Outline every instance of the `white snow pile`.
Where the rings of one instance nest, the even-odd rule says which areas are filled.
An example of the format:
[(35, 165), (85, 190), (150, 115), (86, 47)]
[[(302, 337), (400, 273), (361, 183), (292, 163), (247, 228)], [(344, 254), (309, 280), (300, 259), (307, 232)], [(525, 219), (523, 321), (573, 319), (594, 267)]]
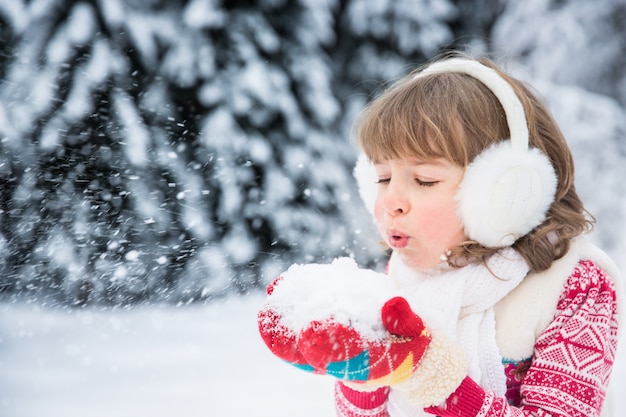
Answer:
[(294, 264), (278, 278), (275, 286), (263, 308), (272, 310), (281, 316), (281, 323), (296, 334), (312, 321), (322, 321), (330, 318), (339, 323), (352, 327), (368, 340), (382, 340), (387, 333), (381, 320), (381, 309), (385, 302), (397, 295), (392, 282), (387, 275), (371, 270), (361, 269), (351, 257), (337, 258), (329, 264)]

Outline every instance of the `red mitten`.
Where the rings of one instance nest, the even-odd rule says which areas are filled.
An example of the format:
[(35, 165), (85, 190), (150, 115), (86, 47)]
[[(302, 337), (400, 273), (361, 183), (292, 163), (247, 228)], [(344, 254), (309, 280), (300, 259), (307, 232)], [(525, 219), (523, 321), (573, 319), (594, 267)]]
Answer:
[(466, 354), (458, 344), (439, 333), (429, 331), (419, 316), (414, 313), (405, 299), (398, 296), (392, 281), (383, 274), (359, 268), (351, 258), (338, 258), (330, 264), (293, 265), (268, 287), (268, 298), (258, 315), (259, 330), (264, 341), (275, 355), (305, 371), (329, 375), (350, 383), (351, 389), (359, 391), (371, 391), (380, 386), (392, 385), (420, 408), (441, 404), (459, 385), (467, 375), (468, 363)]
[(405, 380), (415, 372), (431, 340), (431, 336), (420, 317), (413, 312), (405, 299), (401, 297), (395, 297), (386, 302), (381, 310), (382, 322), (389, 334), (383, 338), (370, 338), (351, 327), (338, 322), (331, 318), (311, 323), (301, 331), (297, 338), (297, 350), (314, 369), (315, 373), (328, 374), (340, 379), (355, 382), (362, 382), (379, 386), (396, 384)]
[[(270, 308), (265, 308), (258, 312), (257, 318), (259, 331), (262, 338), (265, 343), (274, 355), (306, 371), (312, 372), (313, 368), (308, 364), (300, 352), (297, 345), (297, 335), (291, 328), (283, 323), (282, 316)], [(267, 286), (267, 291), (268, 296), (272, 294), (276, 285), (284, 278), (280, 276)]]
[(430, 341), (430, 336), (422, 321), (412, 310), (403, 298), (397, 298), (394, 284), (386, 275), (370, 270), (360, 269), (354, 260), (347, 258), (338, 258), (330, 264), (293, 265), (268, 287), (268, 298), (258, 315), (259, 331), (265, 343), (276, 356), (306, 371), (330, 375), (348, 381), (369, 382), (382, 385), (394, 384), (408, 378), (418, 365)]

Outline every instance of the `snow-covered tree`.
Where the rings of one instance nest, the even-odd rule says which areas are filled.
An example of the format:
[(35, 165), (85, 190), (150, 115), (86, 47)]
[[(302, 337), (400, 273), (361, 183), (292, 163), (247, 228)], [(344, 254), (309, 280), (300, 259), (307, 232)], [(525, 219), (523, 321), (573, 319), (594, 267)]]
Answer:
[(349, 137), (350, 120), (376, 86), (362, 83), (398, 77), (413, 62), (436, 52), (452, 37), (446, 22), (454, 16), (454, 8), (446, 1), (393, 1), (285, 0), (245, 1), (193, 0), (188, 1), (58, 0), (0, 2), (1, 51), (0, 60), (0, 114), (2, 205), (0, 220), (3, 292), (39, 298), (39, 302), (100, 302), (122, 304), (148, 299), (186, 302), (261, 286), (292, 262), (321, 261), (348, 254), (370, 265), (379, 253), (375, 240), (366, 230), (370, 223), (357, 196), (350, 170), (356, 156)]
[(492, 37), (496, 51), (505, 51), (508, 55), (520, 57), (527, 69), (537, 78), (552, 80), (560, 84), (576, 85), (591, 91), (615, 98), (622, 106), (626, 106), (626, 73), (622, 70), (626, 64), (626, 0), (608, 0), (600, 3), (592, 0), (530, 0), (525, 2), (503, 1), (502, 11), (493, 29)]
[[(602, 155), (612, 155), (609, 167), (622, 166), (618, 156), (623, 153), (623, 85), (622, 26), (623, 0), (608, 1), (601, 7), (592, 0), (514, 2), (497, 0), (0, 0), (0, 294), (50, 304), (125, 304), (146, 301), (184, 303), (262, 287), (293, 262), (326, 262), (337, 256), (354, 256), (361, 265), (380, 267), (381, 253), (370, 218), (358, 197), (351, 171), (356, 155), (350, 138), (353, 118), (379, 89), (445, 49), (462, 49), (514, 56), (541, 79), (561, 84), (548, 84), (544, 90), (575, 137), (574, 148), (579, 155), (598, 145), (586, 140), (575, 116), (585, 109), (606, 109), (589, 118), (591, 131), (612, 121), (604, 135), (610, 142)], [(590, 54), (580, 65), (566, 65), (567, 51), (576, 46), (577, 55)], [(600, 205), (599, 212), (623, 220), (620, 209)], [(620, 192), (619, 174), (605, 193)], [(601, 171), (583, 167), (589, 178), (600, 178)], [(567, 107), (588, 97), (589, 106)], [(534, 30), (525, 30), (533, 19), (540, 24)], [(585, 27), (584, 43), (576, 29)], [(604, 62), (594, 73), (593, 60)]]

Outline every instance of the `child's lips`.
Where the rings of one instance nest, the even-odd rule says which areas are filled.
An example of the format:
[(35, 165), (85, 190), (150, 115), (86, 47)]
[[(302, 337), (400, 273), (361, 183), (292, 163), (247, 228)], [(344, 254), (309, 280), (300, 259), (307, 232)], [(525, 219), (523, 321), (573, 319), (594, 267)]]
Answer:
[(395, 231), (391, 231), (389, 232), (388, 233), (388, 237), (389, 245), (394, 248), (403, 248), (407, 246), (409, 239), (409, 237), (401, 233)]

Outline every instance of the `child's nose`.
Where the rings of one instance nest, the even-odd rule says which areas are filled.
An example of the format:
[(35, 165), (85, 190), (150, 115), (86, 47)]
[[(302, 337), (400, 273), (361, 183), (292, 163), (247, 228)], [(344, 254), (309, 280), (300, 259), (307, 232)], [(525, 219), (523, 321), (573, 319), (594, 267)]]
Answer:
[(408, 212), (410, 206), (408, 201), (400, 190), (398, 190), (390, 184), (390, 185), (385, 196), (384, 203), (385, 209), (389, 215), (396, 216), (396, 215), (405, 214)]

